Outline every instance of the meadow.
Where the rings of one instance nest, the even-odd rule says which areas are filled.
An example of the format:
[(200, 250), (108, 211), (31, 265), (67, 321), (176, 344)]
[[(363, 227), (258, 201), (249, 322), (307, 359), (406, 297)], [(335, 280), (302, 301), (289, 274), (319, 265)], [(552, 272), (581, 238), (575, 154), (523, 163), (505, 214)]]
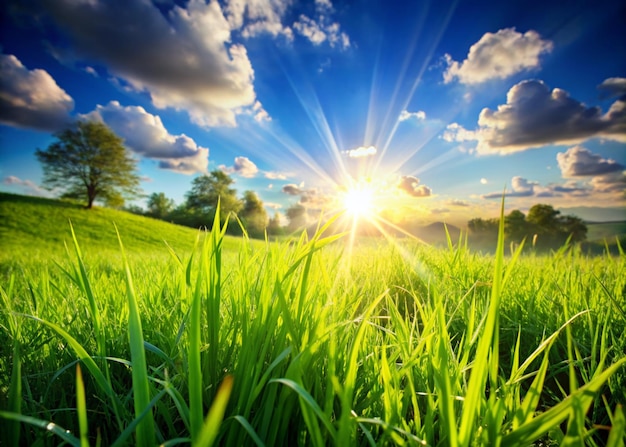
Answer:
[(590, 257), (567, 247), (548, 255), (522, 254), (505, 246), (501, 228), (496, 256), (471, 252), (460, 238), (442, 249), (406, 241), (370, 240), (351, 246), (349, 235), (326, 235), (324, 226), (312, 238), (303, 234), (287, 240), (266, 242), (226, 236), (222, 227), (208, 234), (112, 210), (84, 210), (72, 204), (4, 195), (0, 199), (0, 408), (2, 445), (192, 445), (196, 446), (355, 445), (481, 446), (554, 445), (622, 446), (626, 432), (626, 254)]

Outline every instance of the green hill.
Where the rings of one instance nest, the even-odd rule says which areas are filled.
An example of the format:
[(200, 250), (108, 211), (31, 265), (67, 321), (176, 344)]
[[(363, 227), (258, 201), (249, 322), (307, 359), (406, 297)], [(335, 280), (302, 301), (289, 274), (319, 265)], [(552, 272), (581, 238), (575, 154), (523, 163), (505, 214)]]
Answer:
[[(60, 200), (0, 193), (0, 259), (39, 255), (51, 253), (65, 254), (64, 243), (72, 244), (70, 221), (74, 229), (82, 249), (87, 252), (108, 251), (119, 253), (119, 246), (115, 230), (117, 225), (126, 251), (145, 254), (154, 253), (167, 254), (165, 242), (177, 252), (187, 252), (192, 249), (198, 234), (197, 230), (126, 212), (105, 208), (94, 208), (89, 210), (80, 205)], [(238, 246), (240, 238), (226, 237), (225, 246)]]

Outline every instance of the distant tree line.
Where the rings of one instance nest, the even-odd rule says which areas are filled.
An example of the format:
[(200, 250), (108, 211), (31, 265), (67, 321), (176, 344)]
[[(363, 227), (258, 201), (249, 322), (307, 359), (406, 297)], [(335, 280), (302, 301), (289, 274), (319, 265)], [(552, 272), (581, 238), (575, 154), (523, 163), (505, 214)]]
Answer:
[[(514, 210), (504, 217), (505, 238), (508, 242), (519, 243), (525, 239), (526, 246), (538, 249), (556, 249), (564, 245), (567, 240), (573, 243), (585, 241), (587, 234), (587, 227), (581, 218), (569, 215), (562, 215), (550, 205), (542, 204), (537, 204), (530, 208), (527, 215), (519, 210)], [(491, 219), (475, 218), (468, 222), (470, 241), (475, 245), (487, 245), (495, 243), (495, 237), (498, 233), (499, 219), (495, 218)]]
[(220, 205), (220, 218), (223, 225), (228, 218), (229, 222), (227, 231), (231, 234), (241, 234), (242, 230), (236, 220), (240, 220), (250, 237), (260, 238), (264, 237), (266, 231), (272, 235), (282, 234), (283, 230), (280, 224), (280, 215), (277, 213), (269, 219), (263, 203), (254, 191), (246, 190), (240, 199), (235, 189), (231, 187), (233, 180), (229, 175), (220, 170), (215, 170), (206, 175), (199, 176), (192, 180), (191, 189), (186, 193), (184, 202), (176, 206), (173, 200), (167, 197), (163, 192), (150, 194), (147, 201), (147, 210), (132, 208), (127, 210), (167, 221), (195, 228), (206, 228), (210, 230), (215, 218), (218, 201)]

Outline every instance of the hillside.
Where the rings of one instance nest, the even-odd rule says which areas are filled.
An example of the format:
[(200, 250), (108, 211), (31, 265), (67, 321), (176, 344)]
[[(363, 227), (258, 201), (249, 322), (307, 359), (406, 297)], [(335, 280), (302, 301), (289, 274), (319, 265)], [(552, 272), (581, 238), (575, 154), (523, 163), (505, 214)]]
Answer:
[[(34, 197), (0, 193), (0, 258), (35, 255), (39, 253), (53, 252), (61, 254), (65, 251), (64, 242), (71, 244), (72, 240), (69, 221), (73, 224), (80, 246), (87, 251), (98, 251), (109, 250), (119, 253), (119, 246), (115, 230), (117, 226), (126, 250), (130, 252), (148, 253), (152, 252), (167, 253), (165, 242), (177, 252), (186, 252), (192, 249), (198, 234), (196, 230), (154, 219), (116, 210), (104, 208), (95, 208), (88, 210), (80, 205), (64, 201)], [(227, 237), (225, 241), (226, 245), (238, 245), (240, 239)]]

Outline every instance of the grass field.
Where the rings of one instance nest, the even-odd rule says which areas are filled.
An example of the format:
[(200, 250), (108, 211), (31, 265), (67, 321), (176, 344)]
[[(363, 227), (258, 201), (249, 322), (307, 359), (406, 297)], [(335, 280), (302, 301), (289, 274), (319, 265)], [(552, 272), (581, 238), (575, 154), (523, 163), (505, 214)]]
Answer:
[[(1, 195), (0, 310), (0, 416), (2, 445), (214, 445), (421, 445), (444, 446), (497, 445), (623, 445), (626, 427), (623, 405), (626, 400), (626, 256), (584, 257), (574, 249), (541, 256), (504, 254), (503, 241), (496, 256), (475, 254), (460, 244), (441, 249), (406, 242), (370, 241), (350, 251), (347, 237), (323, 236), (268, 243), (231, 238), (218, 231), (206, 234), (111, 210), (88, 211), (60, 202)], [(113, 222), (118, 226), (123, 249), (118, 241)], [(73, 239), (68, 217), (77, 235)]]

